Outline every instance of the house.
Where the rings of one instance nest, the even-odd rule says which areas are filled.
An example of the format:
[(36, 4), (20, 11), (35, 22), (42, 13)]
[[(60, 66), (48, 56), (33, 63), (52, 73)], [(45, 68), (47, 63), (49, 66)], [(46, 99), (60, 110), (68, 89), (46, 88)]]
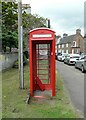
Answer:
[(23, 7), (22, 12), (24, 12), (24, 10), (27, 14), (31, 14), (31, 8), (30, 4), (22, 4), (22, 9)]
[(68, 53), (77, 53), (82, 54), (80, 53), (84, 52), (84, 39), (82, 35), (81, 36), (81, 31), (82, 30), (78, 29), (76, 30), (76, 34), (68, 36), (65, 32), (63, 35), (63, 38), (61, 38), (59, 43), (57, 45), (57, 52)]
[(60, 41), (61, 37), (59, 34), (57, 37), (56, 35), (55, 47), (55, 52), (57, 55), (57, 46)]

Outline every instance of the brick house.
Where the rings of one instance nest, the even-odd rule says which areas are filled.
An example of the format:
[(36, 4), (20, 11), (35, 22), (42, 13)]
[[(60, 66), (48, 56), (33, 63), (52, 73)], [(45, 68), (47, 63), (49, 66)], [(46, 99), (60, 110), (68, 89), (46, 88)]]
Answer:
[(63, 38), (61, 38), (59, 43), (57, 45), (57, 52), (68, 53), (79, 53), (79, 54), (83, 52), (84, 50), (84, 39), (82, 35), (81, 36), (81, 31), (82, 30), (78, 29), (76, 30), (76, 34), (68, 36), (65, 32), (63, 35)]

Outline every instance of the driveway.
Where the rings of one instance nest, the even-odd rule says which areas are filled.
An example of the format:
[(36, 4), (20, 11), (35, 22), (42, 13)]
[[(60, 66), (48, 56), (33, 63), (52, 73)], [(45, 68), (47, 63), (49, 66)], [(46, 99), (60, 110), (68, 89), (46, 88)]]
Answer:
[(68, 91), (72, 102), (76, 108), (77, 109), (83, 113), (84, 113), (84, 73), (81, 73), (81, 71), (77, 69), (74, 68), (74, 66), (70, 66), (65, 64), (62, 62), (56, 61), (56, 65), (57, 71), (58, 69), (61, 74), (63, 79), (64, 84), (66, 87)]

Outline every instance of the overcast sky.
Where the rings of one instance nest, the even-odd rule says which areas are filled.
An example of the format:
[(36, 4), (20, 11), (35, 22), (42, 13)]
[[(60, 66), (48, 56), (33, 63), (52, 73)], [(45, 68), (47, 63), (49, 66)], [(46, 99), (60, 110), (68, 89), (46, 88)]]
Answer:
[(63, 33), (67, 33), (68, 35), (75, 34), (77, 28), (81, 29), (81, 33), (83, 36), (84, 32), (84, 4), (85, 0), (22, 0), (23, 3), (30, 3), (31, 7), (31, 13), (33, 14), (37, 14), (45, 18), (49, 18), (51, 23), (51, 28), (55, 31), (57, 35), (61, 35), (62, 37)]

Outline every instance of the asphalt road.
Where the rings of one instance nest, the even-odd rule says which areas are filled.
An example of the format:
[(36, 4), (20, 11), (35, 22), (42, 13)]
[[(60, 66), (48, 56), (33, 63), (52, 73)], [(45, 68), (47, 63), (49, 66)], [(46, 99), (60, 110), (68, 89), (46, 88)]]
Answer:
[(74, 66), (70, 66), (65, 64), (62, 62), (56, 61), (56, 67), (59, 71), (61, 73), (64, 84), (66, 87), (69, 93), (69, 95), (73, 104), (74, 104), (75, 108), (84, 114), (84, 78), (85, 80), (84, 75), (85, 77), (84, 73), (83, 73), (79, 70), (74, 68)]

